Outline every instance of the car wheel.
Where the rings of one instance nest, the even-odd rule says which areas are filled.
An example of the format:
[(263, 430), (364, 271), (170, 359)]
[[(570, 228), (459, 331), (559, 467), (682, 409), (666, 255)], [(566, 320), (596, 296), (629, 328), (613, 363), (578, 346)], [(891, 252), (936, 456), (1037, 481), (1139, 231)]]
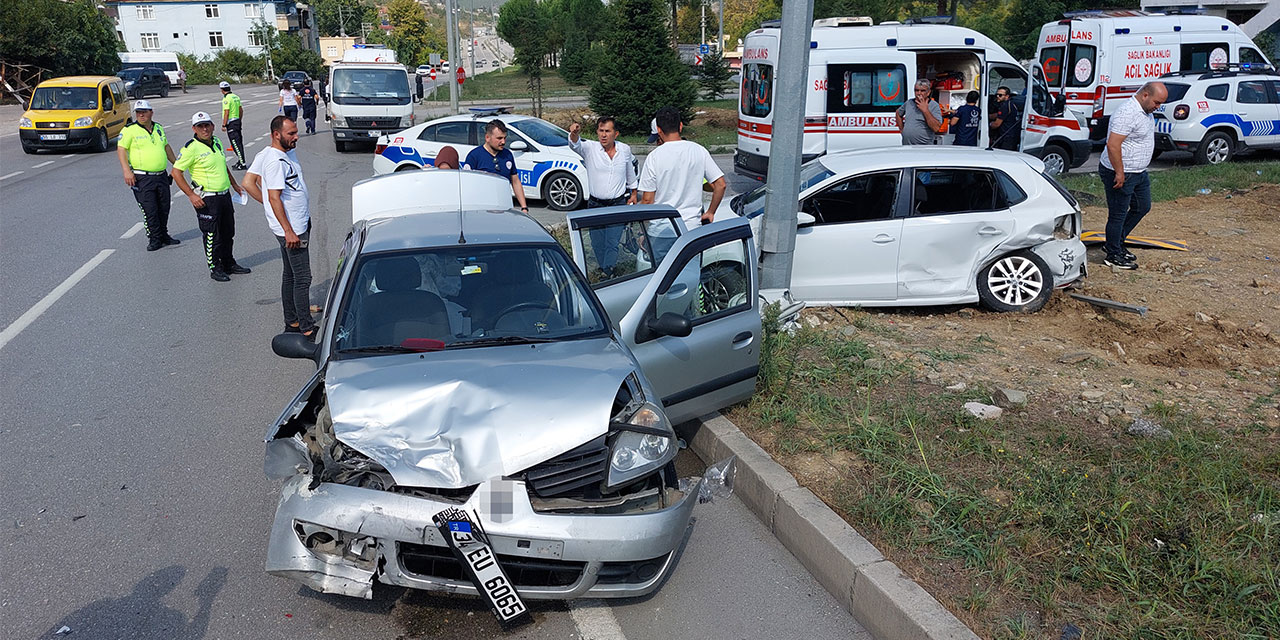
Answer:
[(1045, 261), (1032, 251), (1020, 251), (1003, 256), (980, 271), (977, 281), (979, 299), (983, 305), (997, 312), (1034, 312), (1040, 310), (1047, 302), (1053, 290), (1053, 277)]
[(98, 129), (93, 144), (93, 149), (98, 152), (104, 152), (108, 150), (108, 140), (105, 129)]
[(572, 175), (561, 171), (550, 176), (546, 181), (543, 188), (543, 198), (552, 210), (561, 211), (575, 210), (580, 207), (584, 199), (579, 181)]
[(703, 270), (699, 291), (699, 302), (703, 315), (710, 314), (730, 308), (742, 302), (747, 283), (745, 276), (732, 264), (720, 264)]
[(1045, 148), (1041, 158), (1045, 165), (1045, 172), (1052, 176), (1058, 176), (1064, 174), (1069, 170), (1071, 158), (1069, 152), (1061, 146), (1056, 144), (1049, 144)]
[(1215, 131), (1206, 136), (1195, 153), (1195, 160), (1197, 164), (1218, 164), (1226, 162), (1232, 158), (1234, 150), (1234, 142), (1231, 136), (1221, 131)]
[(393, 172), (399, 172), (415, 170), (421, 170), (426, 168), (422, 167), (412, 164), (405, 164), (396, 168)]
[(169, 94), (169, 86), (166, 82), (162, 87), (160, 93), (161, 97), (167, 98)]

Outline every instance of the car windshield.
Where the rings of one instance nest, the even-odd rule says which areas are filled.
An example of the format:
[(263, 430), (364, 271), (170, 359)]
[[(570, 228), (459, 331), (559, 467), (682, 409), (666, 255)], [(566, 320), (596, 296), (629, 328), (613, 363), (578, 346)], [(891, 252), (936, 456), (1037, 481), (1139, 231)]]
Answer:
[[(763, 214), (765, 207), (765, 196), (766, 188), (762, 186), (739, 197), (733, 204), (734, 211), (739, 215), (751, 219)], [(808, 189), (834, 175), (835, 174), (825, 167), (818, 158), (802, 166), (801, 170), (799, 191), (801, 195)]]
[(512, 123), (524, 136), (543, 146), (563, 147), (568, 145), (568, 132), (546, 121), (535, 119), (524, 119)]
[(408, 78), (402, 70), (394, 69), (362, 68), (358, 69), (338, 69), (334, 71), (331, 91), (334, 102), (340, 104), (397, 104), (406, 105), (410, 103)]
[(125, 69), (117, 72), (117, 76), (123, 79), (136, 81), (141, 75), (143, 71), (139, 68), (135, 68), (133, 69)]
[(30, 109), (47, 110), (74, 110), (97, 109), (98, 88), (94, 87), (41, 87), (36, 89), (31, 100)]
[(377, 253), (362, 257), (345, 294), (334, 336), (334, 353), (339, 357), (569, 340), (607, 335), (608, 322), (584, 282), (557, 244), (535, 245), (466, 246)]

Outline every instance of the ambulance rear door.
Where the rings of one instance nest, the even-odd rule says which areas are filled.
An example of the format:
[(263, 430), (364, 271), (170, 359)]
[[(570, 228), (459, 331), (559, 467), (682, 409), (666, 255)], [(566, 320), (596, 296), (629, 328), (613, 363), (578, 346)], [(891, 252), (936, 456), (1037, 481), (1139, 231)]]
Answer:
[[(994, 94), (1002, 87), (1006, 87), (1011, 92), (1011, 99), (1022, 113), (1026, 111), (1027, 93), (1027, 72), (1016, 64), (1007, 62), (990, 62), (985, 64), (986, 74), (983, 96), (981, 102), (985, 122), (991, 122), (996, 112), (998, 102)], [(984, 147), (993, 146), (997, 141), (992, 138), (990, 128), (985, 126), (980, 133), (979, 146)]]
[(916, 54), (909, 50), (860, 48), (833, 51), (825, 66), (826, 149), (828, 153), (850, 149), (901, 145), (901, 135), (897, 127), (895, 116), (896, 110), (913, 97), (912, 86), (916, 79)]
[(744, 44), (741, 71), (741, 78), (735, 172), (762, 180), (767, 172), (771, 143), (773, 115), (775, 75), (778, 51), (778, 29), (765, 29), (748, 35)]

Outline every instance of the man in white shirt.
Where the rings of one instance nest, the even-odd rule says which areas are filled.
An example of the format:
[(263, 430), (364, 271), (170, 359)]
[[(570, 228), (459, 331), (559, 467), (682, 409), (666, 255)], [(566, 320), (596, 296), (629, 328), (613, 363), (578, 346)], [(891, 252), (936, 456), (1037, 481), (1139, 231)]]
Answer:
[[(597, 120), (598, 142), (580, 139), (581, 124), (575, 122), (570, 125), (569, 148), (582, 157), (587, 172), (590, 190), (587, 206), (593, 208), (636, 204), (637, 199), (636, 188), (635, 159), (628, 144), (615, 141), (618, 135), (615, 118), (604, 116)], [(625, 226), (619, 224), (590, 230), (591, 250), (605, 275), (612, 275), (612, 270), (617, 261), (619, 245)]]
[(309, 296), (312, 277), (309, 262), (309, 242), (310, 218), (307, 188), (294, 150), (298, 139), (298, 128), (295, 121), (285, 116), (277, 116), (270, 122), (271, 146), (258, 153), (248, 170), (243, 182), (250, 195), (263, 204), (268, 224), (278, 240), (283, 264), (281, 295), (286, 332), (298, 332), (310, 338), (315, 338), (317, 327), (312, 316)]
[(1132, 270), (1137, 268), (1136, 256), (1124, 249), (1125, 240), (1151, 208), (1150, 182), (1147, 169), (1154, 152), (1154, 120), (1151, 114), (1168, 98), (1168, 90), (1162, 82), (1148, 82), (1140, 88), (1134, 96), (1123, 103), (1110, 118), (1105, 152), (1100, 159), (1099, 174), (1105, 189), (1108, 206), (1104, 264), (1119, 269)]
[[(679, 110), (669, 106), (659, 110), (656, 118), (662, 143), (649, 154), (642, 170), (639, 185), (643, 204), (668, 204), (678, 210), (686, 228), (691, 230), (711, 222), (726, 189), (724, 175), (708, 151), (699, 144), (681, 138), (682, 124)], [(703, 180), (708, 183), (712, 194), (708, 209), (702, 207)], [(666, 242), (660, 238), (650, 238), (656, 245), (665, 244), (666, 249), (675, 241)], [(655, 246), (655, 261), (660, 259), (666, 252)]]

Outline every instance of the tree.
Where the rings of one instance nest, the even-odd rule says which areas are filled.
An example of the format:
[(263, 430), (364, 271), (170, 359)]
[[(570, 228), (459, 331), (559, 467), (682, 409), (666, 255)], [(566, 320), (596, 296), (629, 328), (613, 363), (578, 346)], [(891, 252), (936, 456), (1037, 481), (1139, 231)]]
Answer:
[(338, 36), (344, 31), (349, 36), (360, 36), (362, 23), (376, 24), (378, 20), (377, 8), (365, 0), (312, 0), (312, 6), (317, 30), (321, 36)]
[(548, 35), (551, 21), (544, 8), (535, 0), (510, 0), (501, 8), (497, 24), (498, 35), (512, 46), (514, 53), (514, 61), (529, 78), (530, 93), (533, 97), (535, 115), (541, 115), (542, 100), (541, 77), (547, 56), (550, 52)]
[(566, 36), (564, 51), (559, 64), (560, 75), (567, 81), (576, 84), (585, 84), (590, 81), (596, 70), (596, 61), (599, 53), (592, 50), (592, 44), (602, 38), (600, 34), (605, 24), (604, 15), (604, 7), (600, 0), (568, 0), (566, 9), (561, 19)]
[(50, 70), (54, 76), (89, 74), (110, 75), (121, 67), (116, 52), (123, 50), (110, 19), (96, 9), (96, 5), (88, 0), (65, 2), (57, 0), (7, 0), (0, 4), (0, 57), (13, 62), (35, 65)]
[(303, 71), (313, 78), (324, 77), (325, 73), (324, 59), (320, 54), (306, 47), (298, 35), (286, 33), (279, 34), (275, 41), (275, 46), (270, 49), (270, 54), (277, 74), (282, 76), (284, 72), (295, 70)]
[(686, 122), (692, 115), (692, 107), (696, 94), (696, 86), (690, 78), (689, 68), (679, 59), (676, 52), (666, 45), (670, 40), (663, 0), (615, 0), (609, 4), (618, 28), (612, 30), (605, 45), (599, 73), (590, 90), (589, 105), (597, 113), (615, 116), (621, 131), (632, 133), (647, 132), (654, 113), (662, 106), (673, 106), (681, 111)]
[(392, 0), (388, 7), (388, 15), (392, 30), (386, 44), (396, 51), (399, 62), (411, 67), (415, 67), (426, 62), (431, 52), (442, 52), (447, 50), (447, 40), (442, 30), (435, 28), (428, 22), (423, 7), (414, 0)]
[(703, 55), (703, 64), (698, 70), (698, 82), (703, 92), (703, 99), (708, 100), (716, 100), (733, 85), (732, 79), (733, 71), (725, 61), (720, 51), (713, 48), (709, 54)]

